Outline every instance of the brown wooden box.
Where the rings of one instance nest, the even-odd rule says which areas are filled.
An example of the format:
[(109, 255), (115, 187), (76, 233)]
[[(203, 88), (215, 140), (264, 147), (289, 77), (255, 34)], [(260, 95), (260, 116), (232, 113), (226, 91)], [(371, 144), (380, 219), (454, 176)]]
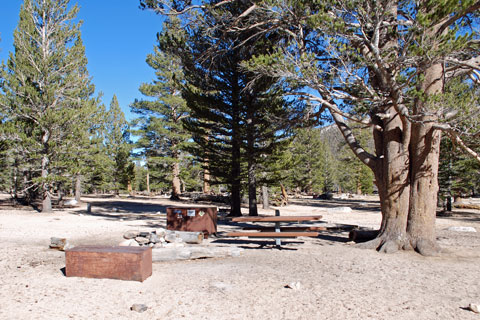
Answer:
[(152, 249), (148, 247), (105, 246), (79, 246), (65, 251), (66, 267), (66, 277), (104, 278), (140, 281), (142, 282), (152, 274)]
[(199, 232), (203, 232), (206, 238), (210, 234), (217, 233), (217, 207), (169, 207), (167, 210), (167, 229), (171, 230)]

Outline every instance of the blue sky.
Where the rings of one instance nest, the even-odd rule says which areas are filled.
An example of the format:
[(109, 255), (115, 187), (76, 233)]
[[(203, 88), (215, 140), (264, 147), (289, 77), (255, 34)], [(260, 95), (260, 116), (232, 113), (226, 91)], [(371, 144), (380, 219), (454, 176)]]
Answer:
[[(154, 71), (145, 62), (146, 55), (152, 51), (156, 41), (156, 33), (161, 30), (163, 18), (150, 11), (143, 11), (138, 8), (139, 0), (70, 0), (70, 5), (77, 3), (80, 7), (79, 18), (84, 22), (81, 30), (88, 60), (88, 69), (98, 92), (103, 92), (103, 103), (108, 107), (114, 94), (116, 94), (120, 105), (128, 120), (132, 119), (129, 106), (136, 98), (144, 98), (138, 90), (141, 82), (152, 82), (154, 75)], [(17, 25), (20, 7), (24, 0), (2, 0), (0, 6), (0, 61), (6, 61), (10, 51), (13, 51), (13, 32)]]

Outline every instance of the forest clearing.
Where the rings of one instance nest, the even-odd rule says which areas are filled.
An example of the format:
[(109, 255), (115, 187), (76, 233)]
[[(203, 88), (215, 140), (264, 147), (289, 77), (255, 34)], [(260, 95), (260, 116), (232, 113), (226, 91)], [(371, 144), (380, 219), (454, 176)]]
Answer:
[[(477, 269), (480, 262), (480, 236), (478, 232), (448, 231), (448, 227), (472, 227), (480, 231), (480, 210), (455, 209), (451, 216), (436, 218), (437, 240), (443, 251), (437, 256), (426, 257), (407, 250), (388, 255), (372, 250), (360, 249), (348, 240), (348, 232), (334, 231), (323, 232), (316, 238), (302, 238), (287, 240), (282, 250), (276, 249), (272, 240), (221, 238), (225, 232), (238, 228), (219, 216), (218, 227), (219, 238), (211, 237), (200, 245), (207, 247), (237, 247), (243, 249), (239, 256), (153, 263), (153, 274), (145, 282), (67, 277), (61, 272), (65, 265), (65, 252), (49, 249), (50, 237), (65, 237), (71, 245), (97, 244), (116, 245), (123, 240), (122, 234), (130, 230), (150, 231), (166, 226), (165, 207), (180, 204), (163, 198), (130, 197), (114, 198), (82, 197), (83, 202), (78, 208), (56, 209), (50, 213), (38, 213), (28, 208), (16, 209), (3, 206), (0, 212), (0, 271), (2, 275), (0, 282), (0, 318), (8, 319), (283, 319), (478, 319), (478, 315), (467, 309), (470, 303), (480, 303), (480, 274)], [(292, 199), (288, 206), (278, 208), (283, 215), (322, 214), (324, 224), (354, 224), (360, 227), (377, 229), (382, 219), (376, 196), (356, 196), (347, 200), (335, 196), (332, 200)], [(144, 304), (148, 309), (141, 313), (129, 309), (135, 304)], [(261, 215), (273, 215), (273, 210), (259, 209)], [(86, 202), (92, 204), (91, 213), (87, 212)], [(473, 203), (480, 203), (479, 199), (472, 199)], [(352, 211), (338, 209), (350, 207)], [(3, 195), (2, 200), (8, 199), (8, 195)], [(184, 199), (181, 205), (189, 205)]]

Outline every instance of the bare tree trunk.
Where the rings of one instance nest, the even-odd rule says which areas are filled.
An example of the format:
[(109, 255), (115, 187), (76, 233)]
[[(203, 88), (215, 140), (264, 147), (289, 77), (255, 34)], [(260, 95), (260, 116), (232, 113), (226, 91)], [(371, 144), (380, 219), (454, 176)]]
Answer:
[(75, 186), (75, 200), (78, 202), (82, 201), (81, 200), (81, 196), (82, 192), (81, 187), (82, 189), (82, 183), (81, 178), (82, 178), (80, 174), (78, 174), (76, 175)]
[(248, 167), (248, 182), (249, 204), (249, 216), (258, 216), (257, 200), (256, 181), (255, 164), (251, 163), (249, 163)]
[[(411, 184), (410, 205), (407, 230), (412, 246), (420, 253), (424, 255), (432, 255), (439, 251), (436, 241), (435, 228), (438, 188), (438, 172), (441, 132), (434, 129), (432, 124), (438, 121), (437, 117), (431, 114), (430, 108), (422, 97), (415, 101), (414, 110), (416, 114), (422, 115), (417, 122), (412, 124), (411, 161)], [(444, 86), (443, 67), (440, 63), (427, 68), (424, 75), (425, 76), (420, 88), (424, 93), (427, 98), (442, 92)]]
[(50, 133), (47, 129), (42, 136), (43, 149), (43, 153), (41, 165), (42, 188), (42, 212), (47, 213), (52, 211), (51, 195), (50, 190), (50, 184), (46, 181), (48, 177), (49, 173), (49, 160), (48, 156), (49, 152), (49, 148), (48, 144), (50, 136)]
[(264, 185), (263, 187), (262, 185), (262, 195), (263, 209), (268, 209), (270, 208), (269, 204), (269, 200), (268, 187)]
[[(45, 213), (52, 212), (52, 205), (51, 200), (50, 185), (46, 182), (42, 182), (42, 212)], [(48, 159), (45, 155), (42, 159), (42, 168), (41, 172), (42, 174), (42, 178), (46, 179), (48, 176), (48, 170), (46, 166), (46, 163), (48, 163)]]
[(427, 255), (431, 255), (439, 250), (436, 243), (435, 226), (438, 188), (438, 171), (440, 140), (440, 131), (435, 131), (430, 124), (414, 124), (412, 129), (412, 145), (416, 147), (412, 149), (412, 170), (410, 200), (410, 204), (407, 231), (411, 245), (422, 254)]
[(179, 176), (180, 172), (179, 164), (178, 162), (174, 162), (171, 167), (172, 169), (172, 191), (170, 199), (175, 200), (179, 200), (180, 198), (179, 196), (181, 192), (181, 184)]
[(375, 248), (387, 253), (395, 252), (402, 248), (408, 248), (408, 241), (406, 233), (409, 203), (410, 186), (409, 183), (409, 163), (408, 142), (403, 139), (406, 135), (403, 124), (392, 107), (387, 111), (393, 115), (391, 118), (384, 120), (374, 117), (374, 122), (383, 128), (383, 132), (374, 131), (374, 136), (376, 152), (379, 158), (374, 169), (375, 176), (379, 194), (382, 216), (382, 220), (378, 237), (374, 240), (366, 243), (362, 246)]
[(205, 194), (209, 194), (211, 193), (210, 182), (209, 184), (210, 179), (210, 175), (208, 170), (206, 167), (203, 172), (203, 193)]
[[(204, 164), (203, 175), (203, 193), (205, 194), (209, 194), (211, 193), (210, 182), (210, 173), (208, 169), (209, 162), (209, 158), (207, 154), (203, 160)], [(205, 139), (208, 141), (209, 138), (207, 133)]]
[(148, 168), (147, 167), (146, 180), (147, 193), (150, 194), (150, 177)]

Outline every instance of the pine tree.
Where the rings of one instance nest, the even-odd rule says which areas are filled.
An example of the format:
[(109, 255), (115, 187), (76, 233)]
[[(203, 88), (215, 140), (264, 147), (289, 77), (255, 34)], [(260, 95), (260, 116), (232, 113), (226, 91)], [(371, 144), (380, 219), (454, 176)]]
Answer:
[[(243, 68), (243, 63), (252, 58), (254, 54), (271, 50), (275, 43), (275, 34), (258, 42), (248, 34), (241, 39), (220, 33), (215, 33), (215, 26), (234, 14), (246, 9), (246, 5), (236, 2), (221, 8), (217, 12), (206, 11), (198, 24), (189, 28), (189, 33), (183, 37), (171, 34), (165, 43), (177, 49), (171, 49), (181, 57), (187, 84), (184, 89), (183, 95), (191, 111), (190, 117), (185, 121), (187, 129), (192, 133), (196, 145), (190, 149), (210, 176), (212, 184), (226, 184), (230, 185), (231, 203), (231, 215), (241, 215), (241, 201), (242, 183), (247, 180), (249, 196), (249, 214), (256, 215), (256, 190), (259, 173), (258, 169), (265, 154), (270, 154), (283, 145), (283, 138), (290, 133), (288, 117), (283, 115), (290, 113), (289, 103), (282, 97), (283, 91), (281, 87), (273, 87), (277, 79), (270, 77), (257, 77)], [(210, 55), (204, 53), (220, 50), (218, 54)]]
[(42, 200), (42, 211), (47, 212), (51, 210), (51, 193), (54, 182), (59, 179), (63, 171), (53, 166), (58, 163), (64, 142), (68, 139), (78, 122), (85, 114), (81, 111), (84, 106), (80, 92), (88, 85), (87, 74), (83, 71), (86, 65), (83, 45), (80, 35), (80, 23), (73, 23), (78, 11), (77, 5), (68, 9), (69, 0), (25, 0), (21, 8), (19, 22), (14, 34), (15, 53), (10, 54), (2, 87), (8, 99), (4, 105), (7, 111), (8, 119), (17, 129), (17, 149), (21, 150), (23, 173), (30, 195), (39, 190)]
[(131, 148), (129, 137), (130, 135), (128, 122), (126, 120), (124, 114), (119, 105), (116, 95), (114, 95), (111, 101), (109, 109), (106, 115), (106, 126), (105, 143), (109, 161), (108, 170), (111, 180), (111, 189), (113, 189), (116, 196), (118, 196), (121, 189), (127, 189), (129, 178), (129, 168), (130, 162), (129, 160)]
[[(139, 89), (142, 94), (155, 100), (136, 100), (131, 106), (132, 111), (142, 116), (138, 122), (139, 130), (135, 133), (140, 136), (137, 146), (142, 148), (150, 171), (156, 171), (160, 168), (169, 167), (168, 177), (171, 182), (171, 199), (178, 200), (181, 192), (181, 183), (180, 179), (181, 171), (180, 163), (183, 150), (190, 136), (183, 126), (182, 121), (189, 115), (186, 103), (181, 94), (184, 78), (181, 62), (178, 57), (161, 50), (158, 46), (154, 46), (154, 53), (148, 55), (146, 61), (149, 66), (155, 70), (156, 79), (151, 83), (143, 83)], [(169, 27), (170, 23), (165, 23), (163, 34), (170, 33)], [(159, 38), (163, 37), (160, 33)]]

